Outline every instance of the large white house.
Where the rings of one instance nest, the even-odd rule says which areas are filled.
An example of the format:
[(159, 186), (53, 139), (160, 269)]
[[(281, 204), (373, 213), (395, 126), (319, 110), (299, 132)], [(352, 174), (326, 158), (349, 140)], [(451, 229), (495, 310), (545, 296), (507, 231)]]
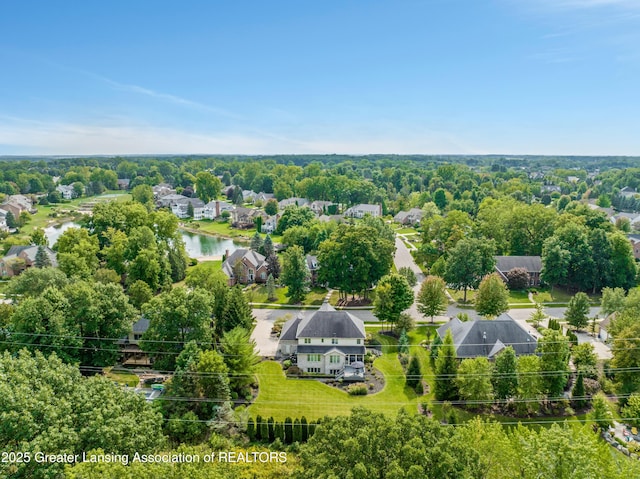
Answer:
[(374, 217), (382, 217), (382, 206), (378, 204), (377, 205), (371, 204), (360, 204), (347, 209), (344, 214), (345, 217), (362, 218), (367, 214), (368, 214)]
[(336, 375), (342, 372), (346, 366), (356, 363), (362, 364), (365, 353), (365, 330), (363, 321), (345, 311), (338, 311), (325, 302), (319, 310), (305, 316), (301, 314), (294, 319), (287, 321), (283, 327), (278, 346), (278, 353), (285, 356), (297, 354), (297, 366), (307, 373), (330, 374)]
[(220, 216), (225, 211), (231, 211), (235, 208), (233, 205), (225, 201), (213, 200), (208, 203), (204, 206), (203, 213), (203, 218), (212, 220)]

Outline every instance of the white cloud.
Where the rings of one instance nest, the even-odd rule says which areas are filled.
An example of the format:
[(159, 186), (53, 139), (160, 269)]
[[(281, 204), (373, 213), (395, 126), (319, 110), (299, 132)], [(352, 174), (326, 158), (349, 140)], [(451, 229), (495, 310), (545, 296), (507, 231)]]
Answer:
[(0, 154), (50, 154), (54, 155), (129, 154), (301, 154), (309, 153), (324, 154), (338, 153), (349, 154), (384, 153), (483, 153), (483, 151), (467, 145), (454, 135), (445, 132), (423, 131), (414, 131), (404, 134), (397, 131), (385, 133), (380, 131), (347, 131), (338, 128), (303, 138), (294, 138), (263, 132), (225, 132), (197, 133), (176, 129), (126, 123), (103, 125), (92, 125), (56, 122), (45, 122), (18, 118), (0, 117)]

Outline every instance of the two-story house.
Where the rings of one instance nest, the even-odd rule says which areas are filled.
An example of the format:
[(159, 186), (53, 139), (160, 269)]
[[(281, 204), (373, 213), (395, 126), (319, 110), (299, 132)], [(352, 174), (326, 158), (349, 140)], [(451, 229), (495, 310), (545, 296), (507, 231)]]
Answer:
[(371, 204), (360, 204), (347, 209), (344, 214), (345, 217), (359, 218), (363, 218), (367, 214), (368, 214), (374, 217), (382, 217), (382, 206), (378, 204), (377, 205)]
[[(35, 245), (21, 246), (14, 245), (10, 247), (6, 255), (0, 261), (0, 275), (9, 277), (17, 275), (26, 269), (35, 265), (39, 246)], [(48, 256), (50, 265), (57, 268), (57, 256), (55, 252), (48, 247), (43, 247), (46, 256)]]
[(259, 210), (241, 207), (237, 207), (231, 211), (232, 226), (239, 229), (250, 228), (255, 225), (255, 221), (254, 221), (257, 216), (263, 216), (263, 222), (267, 215), (263, 212)]
[(203, 218), (206, 219), (212, 220), (221, 216), (224, 211), (228, 211), (230, 212), (234, 209), (233, 205), (225, 201), (213, 200), (208, 203), (204, 206), (203, 213)]
[(234, 251), (231, 255), (225, 253), (225, 260), (222, 265), (222, 270), (229, 278), (228, 283), (230, 287), (238, 283), (243, 284), (256, 283), (266, 283), (268, 276), (266, 258), (261, 254), (249, 249), (240, 248)]
[(294, 354), (297, 356), (297, 366), (305, 372), (311, 373), (339, 375), (348, 366), (362, 364), (366, 349), (364, 344), (366, 335), (363, 321), (347, 312), (335, 310), (332, 306), (325, 302), (320, 309), (305, 316), (301, 314), (294, 319), (288, 321), (284, 324), (278, 344), (278, 354), (286, 356)]
[(300, 207), (307, 206), (309, 206), (309, 200), (302, 198), (297, 197), (294, 197), (290, 198), (284, 199), (278, 202), (279, 209), (283, 210), (285, 208), (290, 205), (296, 205)]
[(414, 225), (420, 223), (421, 220), (424, 214), (422, 210), (418, 208), (413, 208), (408, 211), (402, 211), (398, 213), (394, 216), (394, 222), (401, 224), (408, 225)]
[(173, 213), (179, 218), (189, 218), (189, 205), (191, 204), (193, 211), (193, 216), (192, 216), (194, 220), (202, 220), (204, 217), (204, 211), (205, 205), (203, 201), (197, 198), (183, 198), (171, 203), (171, 209)]

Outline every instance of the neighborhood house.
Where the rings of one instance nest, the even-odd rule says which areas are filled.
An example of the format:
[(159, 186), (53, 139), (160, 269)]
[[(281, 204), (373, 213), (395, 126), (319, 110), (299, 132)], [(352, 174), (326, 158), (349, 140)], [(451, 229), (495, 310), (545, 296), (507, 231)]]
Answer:
[(278, 346), (278, 354), (286, 356), (296, 354), (297, 358), (297, 366), (307, 373), (339, 375), (350, 365), (352, 370), (359, 370), (363, 372), (363, 363), (365, 352), (365, 330), (363, 321), (345, 311), (337, 311), (325, 301), (320, 309), (306, 316), (301, 315), (284, 323)]
[(266, 283), (268, 275), (266, 258), (261, 254), (249, 249), (245, 249), (241, 248), (236, 250), (230, 256), (227, 249), (225, 256), (225, 260), (222, 265), (222, 271), (229, 277), (228, 284), (232, 286), (238, 283), (243, 284), (247, 284), (256, 282), (261, 283)]
[(505, 313), (493, 320), (476, 320), (464, 322), (457, 318), (454, 318), (446, 324), (438, 328), (437, 332), (442, 340), (450, 329), (456, 350), (457, 357), (462, 359), (466, 358), (485, 357), (492, 359), (501, 351), (511, 345), (517, 356), (534, 354), (537, 346), (537, 340), (509, 315)]

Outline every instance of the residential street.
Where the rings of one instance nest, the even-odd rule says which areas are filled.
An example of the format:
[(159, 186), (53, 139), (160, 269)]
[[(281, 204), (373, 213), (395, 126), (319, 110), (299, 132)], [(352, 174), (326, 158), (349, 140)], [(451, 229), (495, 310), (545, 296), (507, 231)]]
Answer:
[[(256, 341), (258, 350), (261, 356), (274, 356), (277, 348), (277, 339), (270, 335), (273, 324), (278, 318), (283, 317), (290, 319), (294, 318), (299, 314), (310, 314), (312, 310), (288, 309), (253, 309), (253, 313), (258, 321), (251, 337)], [(396, 237), (396, 253), (394, 260), (396, 268), (407, 267), (411, 268), (416, 274), (418, 282), (414, 289), (416, 296), (424, 279), (424, 275), (413, 259), (405, 243), (400, 238)], [(472, 320), (480, 317), (474, 309), (461, 308), (454, 304), (449, 304), (445, 315), (433, 318), (435, 322), (445, 322), (461, 313), (467, 314)], [(597, 354), (602, 359), (607, 359), (611, 357), (611, 353), (609, 347), (585, 333), (579, 333), (578, 337), (579, 343), (588, 342), (593, 344)], [(526, 321), (534, 311), (533, 307), (525, 309), (513, 309), (507, 312), (529, 332), (534, 328)], [(349, 309), (350, 313), (367, 323), (378, 321), (369, 309)], [(554, 318), (563, 318), (566, 307), (545, 308), (545, 313)], [(420, 315), (415, 303), (406, 311), (419, 322), (428, 324), (429, 320)], [(590, 318), (600, 313), (600, 307), (591, 307), (589, 314)]]

